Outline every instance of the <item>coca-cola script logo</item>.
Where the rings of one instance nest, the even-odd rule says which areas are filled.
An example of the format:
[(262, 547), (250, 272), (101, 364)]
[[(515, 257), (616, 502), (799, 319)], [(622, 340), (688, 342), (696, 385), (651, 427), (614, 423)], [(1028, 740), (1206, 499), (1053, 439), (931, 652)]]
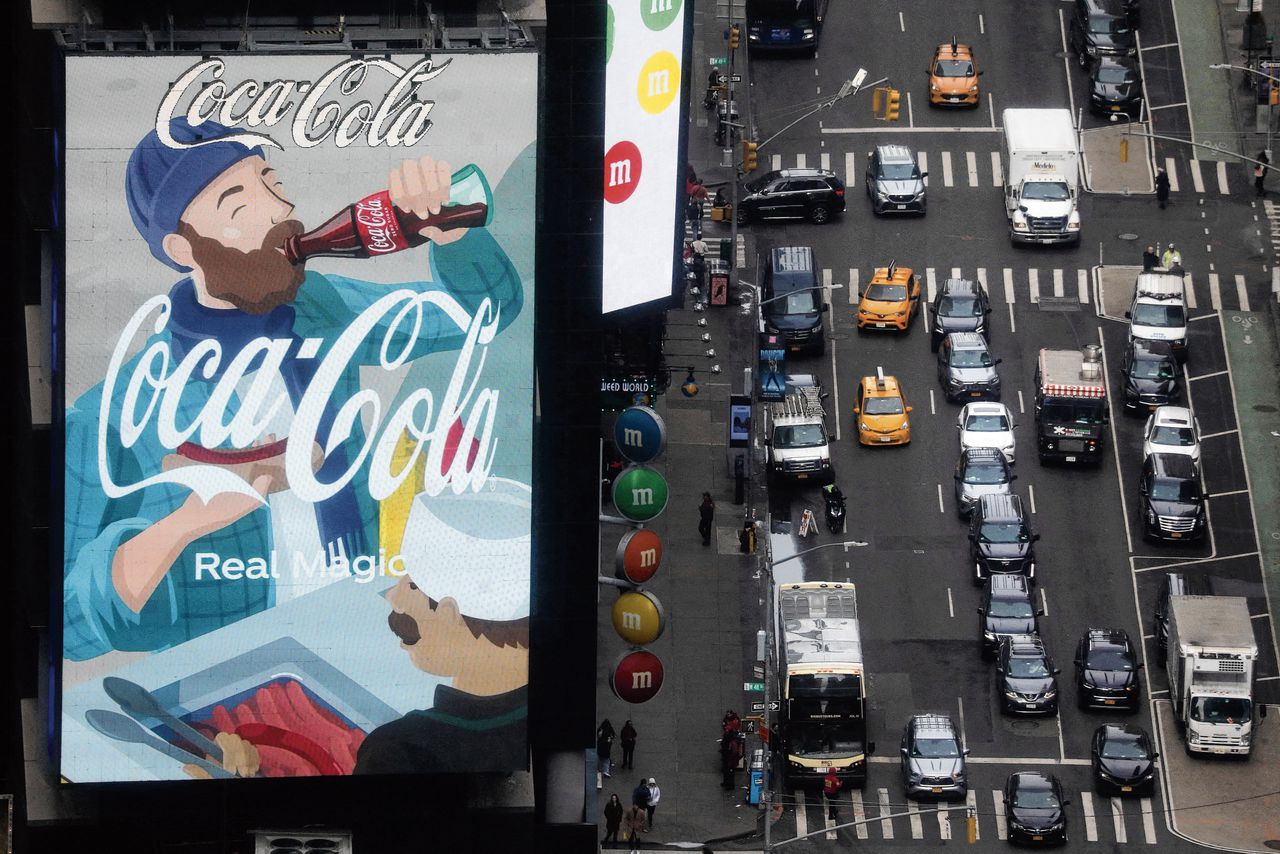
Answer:
[[(161, 102), (156, 117), (156, 131), (161, 142), (170, 148), (183, 149), (230, 141), (250, 146), (282, 147), (266, 134), (247, 132), (194, 143), (181, 143), (170, 135), (169, 124), (185, 103), (185, 116), (193, 127), (213, 119), (228, 127), (273, 127), (292, 113), (291, 132), (294, 144), (301, 148), (312, 148), (332, 137), (335, 145), (343, 149), (364, 136), (369, 146), (411, 146), (419, 142), (432, 127), (429, 115), (436, 102), (418, 98), (418, 87), (443, 73), (452, 60), (436, 64), (428, 58), (405, 68), (385, 58), (350, 59), (331, 68), (314, 81), (277, 80), (266, 82), (248, 79), (231, 87), (222, 79), (227, 65), (223, 59), (213, 58), (196, 63), (179, 77)], [(356, 94), (377, 71), (389, 76), (391, 84), (375, 102), (361, 99), (345, 110), (330, 94), (350, 97)]]
[(408, 247), (395, 216), (389, 192), (384, 190), (355, 203), (355, 221), (362, 243), (369, 252), (377, 254), (393, 253)]

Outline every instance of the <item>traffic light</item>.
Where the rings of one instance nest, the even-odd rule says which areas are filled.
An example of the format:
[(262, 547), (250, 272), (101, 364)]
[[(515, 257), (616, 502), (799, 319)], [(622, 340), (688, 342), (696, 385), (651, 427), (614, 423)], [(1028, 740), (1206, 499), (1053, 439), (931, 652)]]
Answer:
[(743, 172), (750, 172), (758, 167), (758, 156), (757, 152), (758, 146), (756, 142), (748, 140), (742, 140), (743, 155), (742, 164)]
[(732, 24), (729, 30), (728, 40), (729, 42), (729, 49), (734, 50), (738, 48), (740, 41), (740, 37), (741, 29), (739, 24)]
[(890, 88), (887, 93), (885, 119), (887, 121), (895, 121), (899, 120), (901, 94), (899, 90)]

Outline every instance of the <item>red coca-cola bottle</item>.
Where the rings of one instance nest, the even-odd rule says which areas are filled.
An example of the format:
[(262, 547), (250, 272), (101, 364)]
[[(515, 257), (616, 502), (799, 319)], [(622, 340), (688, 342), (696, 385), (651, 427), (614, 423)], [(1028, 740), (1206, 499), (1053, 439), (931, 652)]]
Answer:
[(383, 190), (349, 206), (315, 229), (288, 239), (283, 248), (285, 255), (292, 264), (300, 264), (313, 257), (369, 258), (392, 253), (420, 245), (428, 240), (418, 233), (422, 228), (430, 226), (446, 230), (480, 227), (490, 224), (492, 208), (492, 194), (484, 174), (474, 165), (468, 165), (451, 176), (450, 199), (437, 214), (423, 218), (398, 208), (391, 202), (389, 191)]

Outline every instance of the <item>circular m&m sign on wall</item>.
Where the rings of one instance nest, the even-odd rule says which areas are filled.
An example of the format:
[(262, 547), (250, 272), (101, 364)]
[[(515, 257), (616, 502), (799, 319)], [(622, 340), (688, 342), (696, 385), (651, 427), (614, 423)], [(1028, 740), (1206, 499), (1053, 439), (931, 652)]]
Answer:
[(646, 650), (634, 650), (623, 654), (618, 660), (613, 669), (610, 682), (613, 693), (620, 699), (628, 703), (637, 704), (646, 702), (658, 694), (664, 681), (665, 673), (661, 660), (654, 654)]

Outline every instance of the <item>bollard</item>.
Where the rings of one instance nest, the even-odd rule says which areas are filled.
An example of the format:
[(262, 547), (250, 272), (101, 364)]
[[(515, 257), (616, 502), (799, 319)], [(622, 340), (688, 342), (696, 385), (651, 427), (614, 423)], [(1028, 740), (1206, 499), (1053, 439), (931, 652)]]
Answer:
[(1120, 144), (1120, 153), (1119, 160), (1123, 163), (1127, 163), (1129, 154), (1129, 139), (1126, 137), (1121, 139)]

